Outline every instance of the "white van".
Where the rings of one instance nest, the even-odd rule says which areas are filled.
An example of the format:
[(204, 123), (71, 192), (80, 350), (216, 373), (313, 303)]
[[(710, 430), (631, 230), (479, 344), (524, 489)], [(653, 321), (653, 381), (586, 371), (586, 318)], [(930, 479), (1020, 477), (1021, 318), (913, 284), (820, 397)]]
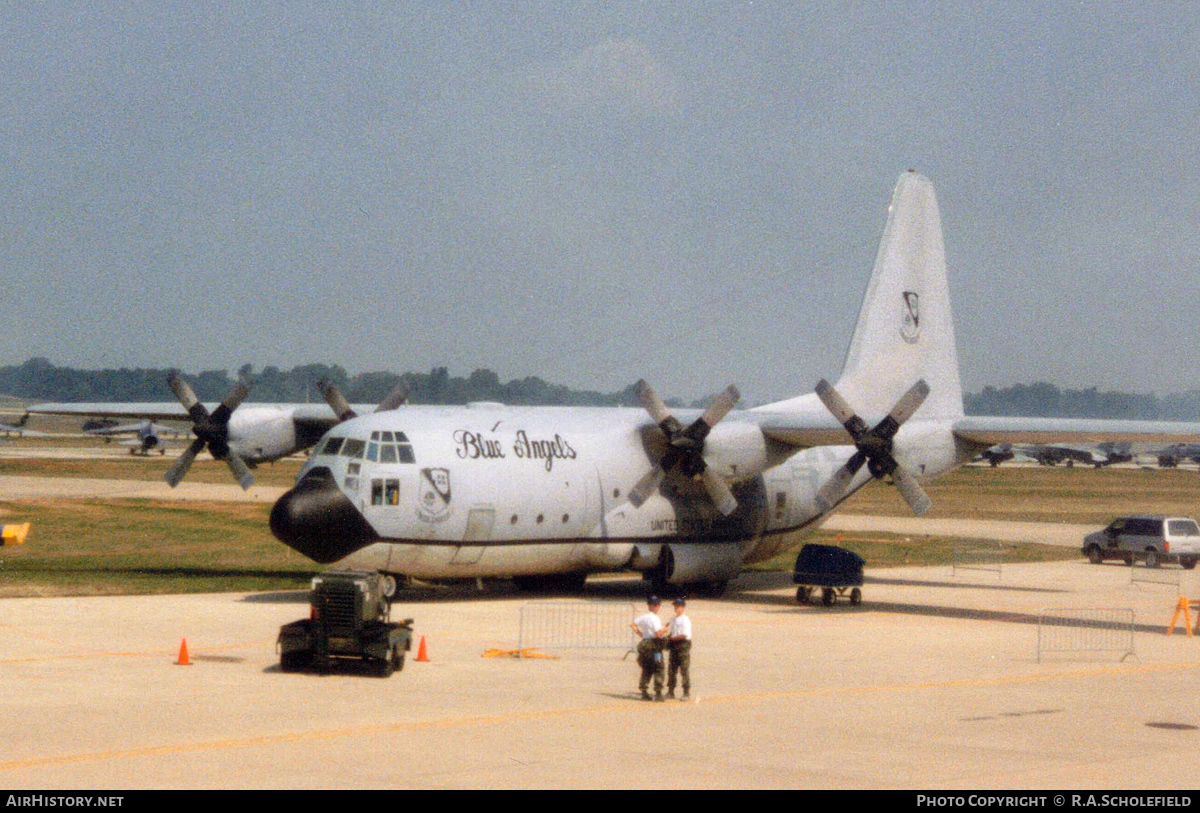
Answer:
[(1186, 569), (1193, 569), (1200, 560), (1200, 527), (1193, 518), (1136, 515), (1119, 517), (1103, 530), (1089, 535), (1085, 538), (1082, 550), (1092, 563), (1098, 564), (1108, 559), (1121, 559), (1131, 566), (1135, 559), (1144, 559), (1147, 567), (1158, 567), (1163, 561), (1177, 561)]

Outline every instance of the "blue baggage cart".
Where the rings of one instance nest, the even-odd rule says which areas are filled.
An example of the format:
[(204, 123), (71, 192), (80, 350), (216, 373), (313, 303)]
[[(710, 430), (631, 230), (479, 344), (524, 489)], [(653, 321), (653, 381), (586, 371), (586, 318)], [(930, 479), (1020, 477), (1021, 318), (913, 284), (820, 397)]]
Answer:
[(832, 605), (838, 597), (848, 598), (851, 604), (856, 606), (861, 603), (861, 590), (864, 560), (856, 553), (836, 546), (813, 544), (806, 544), (799, 553), (794, 567), (793, 582), (799, 585), (795, 599), (801, 604), (808, 604), (817, 588), (821, 589), (822, 603), (826, 606)]

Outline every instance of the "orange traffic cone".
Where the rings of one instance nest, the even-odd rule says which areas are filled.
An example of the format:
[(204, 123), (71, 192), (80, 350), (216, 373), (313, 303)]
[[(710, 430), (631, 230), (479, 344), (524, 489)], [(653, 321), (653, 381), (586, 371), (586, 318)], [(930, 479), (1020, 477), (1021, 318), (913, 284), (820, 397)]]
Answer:
[(186, 641), (186, 637), (182, 641), (177, 662), (176, 665), (191, 665), (189, 659)]
[(426, 638), (422, 634), (419, 646), (417, 658), (416, 657), (417, 662), (429, 662), (429, 659), (427, 651)]

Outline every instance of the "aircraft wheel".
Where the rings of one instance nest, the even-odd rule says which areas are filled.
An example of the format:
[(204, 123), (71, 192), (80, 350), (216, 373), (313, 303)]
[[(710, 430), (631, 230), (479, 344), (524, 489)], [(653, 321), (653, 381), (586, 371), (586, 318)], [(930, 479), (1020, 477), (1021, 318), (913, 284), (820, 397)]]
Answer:
[(860, 588), (856, 587), (852, 589), (850, 596), (850, 602), (852, 606), (859, 606), (862, 600)]
[(824, 588), (822, 595), (822, 604), (825, 606), (830, 606), (834, 604), (835, 598), (835, 591), (831, 588)]
[(803, 586), (797, 587), (796, 600), (798, 604), (808, 604), (810, 597), (810, 588)]

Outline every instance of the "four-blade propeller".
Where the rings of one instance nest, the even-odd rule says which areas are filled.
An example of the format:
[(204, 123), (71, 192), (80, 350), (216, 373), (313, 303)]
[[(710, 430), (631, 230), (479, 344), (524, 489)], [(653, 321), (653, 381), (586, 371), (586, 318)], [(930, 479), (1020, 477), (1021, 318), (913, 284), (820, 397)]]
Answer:
[(853, 479), (865, 462), (873, 477), (880, 478), (890, 475), (901, 494), (916, 515), (923, 515), (931, 505), (930, 500), (913, 475), (901, 466), (892, 455), (893, 439), (901, 426), (918, 409), (930, 392), (929, 386), (922, 378), (900, 398), (887, 416), (873, 428), (869, 428), (844, 399), (826, 380), (822, 379), (816, 386), (816, 393), (826, 407), (845, 428), (852, 438), (857, 451), (818, 492), (816, 499), (818, 507), (824, 512), (829, 510), (845, 497)]
[(639, 508), (659, 485), (667, 474), (677, 472), (688, 478), (700, 477), (707, 492), (718, 510), (725, 515), (731, 514), (737, 507), (737, 502), (729, 487), (719, 475), (709, 469), (703, 457), (704, 441), (713, 427), (733, 409), (740, 397), (737, 387), (731, 385), (717, 395), (702, 415), (686, 428), (676, 419), (646, 381), (640, 379), (635, 386), (638, 400), (666, 435), (667, 448), (657, 466), (643, 477), (629, 494), (630, 503)]
[[(317, 384), (318, 389), (338, 418), (339, 423), (357, 417), (357, 413), (351, 408), (348, 402), (337, 387), (331, 380), (323, 378)], [(408, 392), (407, 386), (402, 380), (388, 394), (373, 411), (380, 412), (394, 410), (406, 403)]]
[(240, 486), (245, 490), (253, 484), (254, 478), (247, 465), (229, 446), (229, 421), (232, 414), (248, 395), (249, 389), (244, 381), (239, 380), (224, 401), (211, 413), (199, 402), (191, 388), (178, 372), (173, 371), (168, 377), (168, 384), (193, 420), (192, 433), (197, 437), (163, 476), (171, 487), (177, 486), (184, 478), (198, 454), (206, 448), (215, 459), (225, 461)]

